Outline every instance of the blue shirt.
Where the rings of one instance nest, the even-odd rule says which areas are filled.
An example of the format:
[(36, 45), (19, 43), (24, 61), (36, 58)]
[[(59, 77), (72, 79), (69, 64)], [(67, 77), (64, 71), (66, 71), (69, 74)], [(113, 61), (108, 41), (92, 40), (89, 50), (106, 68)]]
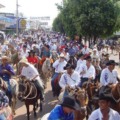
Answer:
[(11, 77), (12, 76), (6, 73), (2, 73), (2, 70), (6, 70), (9, 71), (13, 76), (15, 74), (13, 69), (11, 65), (7, 64), (5, 66), (1, 65), (0, 66), (0, 76), (3, 80), (8, 81), (9, 81), (9, 80)]
[(73, 113), (65, 114), (61, 105), (56, 105), (58, 106), (54, 106), (56, 107), (51, 111), (49, 116), (48, 119), (49, 120), (74, 120), (74, 114)]

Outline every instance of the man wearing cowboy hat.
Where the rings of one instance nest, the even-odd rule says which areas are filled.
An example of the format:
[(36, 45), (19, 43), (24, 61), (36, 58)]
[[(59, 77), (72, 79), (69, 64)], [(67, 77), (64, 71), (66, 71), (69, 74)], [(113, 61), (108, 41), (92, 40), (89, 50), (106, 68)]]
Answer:
[(79, 76), (78, 72), (74, 71), (74, 66), (68, 63), (64, 68), (66, 71), (61, 77), (59, 83), (60, 87), (64, 90), (66, 86), (71, 86), (69, 87), (75, 88), (75, 86), (78, 86), (80, 82), (80, 74)]
[(54, 62), (53, 64), (53, 68), (55, 68), (55, 72), (52, 78), (51, 82), (53, 94), (54, 94), (55, 91), (54, 80), (58, 77), (59, 73), (65, 72), (64, 71), (64, 67), (65, 67), (67, 63), (64, 57), (64, 54), (62, 54), (64, 53), (60, 54), (59, 59)]
[(74, 120), (74, 111), (76, 110), (80, 110), (80, 106), (79, 105), (73, 97), (66, 96), (60, 105), (55, 106), (55, 107), (50, 113), (50, 115), (49, 115), (47, 120)]
[(104, 70), (103, 68), (100, 79), (101, 86), (105, 86), (111, 84), (117, 84), (118, 80), (117, 82), (118, 75), (117, 71), (114, 70), (116, 63), (114, 60), (109, 60), (107, 64), (106, 63), (107, 66)]
[(95, 79), (95, 73), (96, 75), (95, 70), (95, 68), (92, 64), (92, 60), (91, 56), (88, 56), (84, 59), (86, 60), (86, 64), (81, 65), (80, 68), (79, 73), (81, 77), (81, 80), (80, 87), (82, 87), (83, 83), (86, 82), (90, 81)]
[(20, 76), (18, 77), (24, 77), (28, 80), (33, 82), (34, 83), (36, 87), (39, 91), (41, 93), (40, 96), (41, 94), (40, 99), (43, 100), (44, 100), (44, 88), (42, 80), (40, 78), (39, 74), (37, 70), (32, 64), (28, 63), (27, 59), (25, 58), (22, 59), (22, 61), (21, 59), (19, 63), (22, 65), (22, 70)]
[(120, 120), (120, 116), (118, 112), (110, 108), (110, 104), (114, 102), (115, 102), (112, 96), (109, 91), (111, 90), (107, 87), (105, 87), (104, 91), (100, 92), (99, 95), (98, 102), (99, 100), (98, 105), (99, 103), (99, 108), (93, 111), (89, 117), (89, 119), (87, 120)]
[[(14, 70), (10, 64), (8, 63), (9, 59), (7, 56), (2, 56), (1, 60), (2, 62), (2, 64), (0, 66), (0, 76), (3, 80), (7, 82), (8, 85), (7, 94), (9, 96), (10, 100), (11, 100), (12, 95), (11, 90), (10, 80), (12, 75), (16, 75), (15, 74)], [(10, 101), (10, 102), (11, 102), (11, 101)]]

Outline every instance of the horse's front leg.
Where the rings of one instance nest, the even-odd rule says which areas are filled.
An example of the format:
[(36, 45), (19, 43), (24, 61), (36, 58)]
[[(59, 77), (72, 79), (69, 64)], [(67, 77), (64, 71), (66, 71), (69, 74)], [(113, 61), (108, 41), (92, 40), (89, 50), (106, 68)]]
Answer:
[(27, 119), (30, 120), (29, 114), (30, 115), (29, 109), (29, 105), (26, 104), (27, 114)]
[(40, 112), (42, 112), (43, 108), (41, 99), (40, 101)]
[(36, 111), (36, 104), (35, 102), (33, 106), (34, 114), (34, 118), (38, 117), (37, 116)]

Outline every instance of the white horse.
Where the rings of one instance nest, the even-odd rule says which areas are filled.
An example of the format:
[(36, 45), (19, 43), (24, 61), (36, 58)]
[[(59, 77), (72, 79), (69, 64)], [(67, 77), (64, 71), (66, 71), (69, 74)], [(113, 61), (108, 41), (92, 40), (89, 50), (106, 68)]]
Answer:
[(51, 64), (50, 58), (46, 58), (46, 59), (43, 64), (42, 67), (42, 72), (44, 80), (43, 83), (44, 81), (45, 88), (47, 83), (47, 78), (48, 80), (51, 76), (52, 69)]
[[(17, 101), (18, 88), (18, 84), (16, 80), (14, 79), (10, 79), (11, 91), (12, 92), (11, 105), (12, 113), (15, 114), (15, 108)], [(0, 78), (0, 89), (3, 89), (6, 93), (6, 91), (8, 87), (6, 82)], [(8, 95), (8, 97), (9, 97), (9, 96)]]

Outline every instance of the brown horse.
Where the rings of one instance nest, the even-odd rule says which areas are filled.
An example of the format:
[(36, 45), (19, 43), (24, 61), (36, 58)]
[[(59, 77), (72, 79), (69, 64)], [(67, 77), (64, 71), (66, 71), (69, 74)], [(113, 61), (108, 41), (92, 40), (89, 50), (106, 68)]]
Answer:
[(96, 83), (89, 82), (91, 83), (85, 82), (83, 85), (83, 89), (85, 89), (88, 95), (88, 99), (87, 112), (87, 119), (88, 117), (91, 113), (91, 112), (99, 107), (98, 105), (98, 101), (94, 98), (97, 96), (98, 96), (99, 92), (99, 83), (98, 82)]
[(86, 110), (88, 102), (88, 96), (86, 91), (84, 90), (86, 89), (77, 88), (79, 87), (73, 88), (69, 87), (71, 86), (66, 86), (65, 92), (64, 90), (63, 93), (61, 93), (59, 97), (61, 101), (61, 97), (63, 100), (64, 97), (68, 95), (69, 96), (73, 96), (80, 105), (80, 110), (76, 110), (74, 113), (75, 117), (74, 120), (83, 120), (86, 116)]
[[(18, 99), (25, 102), (26, 107), (27, 111), (27, 119), (29, 120), (30, 119), (29, 115), (30, 115), (29, 109), (29, 105), (33, 105), (34, 117), (36, 118), (37, 117), (36, 110), (38, 106), (37, 102), (40, 97), (40, 94), (34, 84), (35, 83), (33, 83), (29, 81), (20, 81), (19, 86), (19, 88)], [(42, 111), (42, 103), (40, 100), (40, 111)]]
[(118, 111), (119, 114), (120, 112), (120, 83), (116, 83), (118, 84), (112, 86), (111, 91), (112, 96), (114, 100), (116, 103), (112, 103), (111, 106), (111, 107), (117, 111)]

